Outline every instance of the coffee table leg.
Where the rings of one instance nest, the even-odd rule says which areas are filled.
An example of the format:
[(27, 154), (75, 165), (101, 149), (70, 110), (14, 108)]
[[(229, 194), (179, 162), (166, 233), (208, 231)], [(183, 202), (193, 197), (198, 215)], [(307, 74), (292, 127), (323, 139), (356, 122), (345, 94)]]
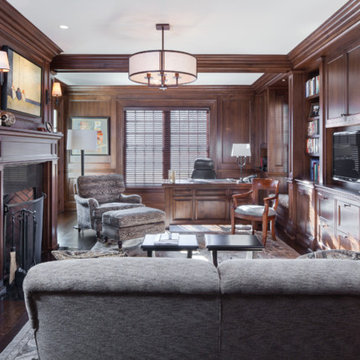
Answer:
[(192, 250), (188, 250), (187, 253), (187, 258), (192, 258)]
[(218, 266), (217, 257), (217, 250), (213, 250), (212, 253), (213, 263), (216, 267)]
[(152, 250), (147, 250), (147, 257), (152, 257)]

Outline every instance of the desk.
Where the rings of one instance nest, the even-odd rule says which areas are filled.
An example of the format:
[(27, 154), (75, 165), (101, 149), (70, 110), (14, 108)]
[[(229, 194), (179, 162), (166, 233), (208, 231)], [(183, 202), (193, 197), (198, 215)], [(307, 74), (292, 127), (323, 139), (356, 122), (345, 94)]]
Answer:
[[(178, 224), (230, 224), (230, 209), (232, 202), (232, 195), (245, 192), (251, 190), (251, 184), (247, 184), (243, 183), (239, 184), (223, 179), (205, 180), (189, 181), (181, 180), (174, 183), (166, 182), (162, 184), (165, 194), (165, 202), (166, 226)], [(248, 204), (249, 199), (244, 198), (243, 202)]]

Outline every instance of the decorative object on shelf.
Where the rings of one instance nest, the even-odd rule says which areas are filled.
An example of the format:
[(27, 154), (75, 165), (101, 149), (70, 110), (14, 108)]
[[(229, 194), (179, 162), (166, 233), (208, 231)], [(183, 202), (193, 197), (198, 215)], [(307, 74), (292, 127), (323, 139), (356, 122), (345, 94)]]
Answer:
[(16, 120), (16, 118), (14, 114), (10, 112), (4, 111), (0, 111), (0, 113), (1, 125), (5, 126), (10, 127), (15, 124)]
[(67, 133), (67, 143), (66, 150), (79, 150), (81, 154), (81, 175), (84, 176), (84, 170), (85, 150), (90, 151), (96, 151), (97, 145), (97, 131), (93, 130), (69, 129)]
[(47, 130), (45, 126), (46, 125), (41, 125), (37, 127), (37, 130), (43, 132), (47, 132)]
[(168, 170), (168, 179), (170, 183), (175, 183), (176, 181), (176, 171), (174, 170)]
[(59, 104), (59, 99), (62, 95), (61, 85), (60, 82), (56, 81), (54, 81), (52, 87), (52, 92), (51, 94), (54, 99), (55, 97), (55, 103), (57, 107)]
[(164, 31), (170, 29), (170, 24), (156, 24), (156, 29), (162, 31), (162, 50), (149, 50), (136, 53), (130, 56), (129, 61), (129, 79), (134, 82), (165, 90), (169, 87), (176, 87), (180, 85), (191, 83), (197, 79), (197, 61), (196, 57), (186, 52), (170, 50), (164, 50)]
[(47, 131), (51, 133), (53, 132), (53, 127), (51, 123), (50, 122), (46, 122), (45, 125)]
[[(95, 148), (90, 151), (90, 149), (85, 149), (89, 151), (87, 151), (87, 155), (110, 155), (110, 147), (109, 140), (110, 142), (109, 131), (109, 117), (71, 117), (71, 129), (76, 130), (95, 130), (97, 133), (97, 143)], [(71, 153), (71, 155), (80, 155), (80, 149), (74, 148)]]
[(320, 108), (319, 103), (311, 103), (309, 116), (310, 118), (314, 117), (319, 116)]
[(238, 165), (240, 168), (240, 177), (238, 181), (240, 183), (244, 182), (243, 181), (242, 174), (242, 170), (243, 168), (246, 164), (246, 156), (250, 157), (251, 155), (250, 144), (246, 143), (236, 144), (235, 142), (232, 146), (232, 150), (231, 155), (233, 157), (237, 157), (237, 161)]
[(27, 59), (11, 49), (7, 47), (2, 47), (7, 53), (10, 69), (5, 75), (5, 79), (3, 87), (1, 103), (4, 110), (11, 110), (23, 113), (30, 116), (39, 117), (41, 116), (41, 100), (42, 78), (42, 68)]
[(10, 67), (7, 53), (5, 52), (7, 51), (0, 51), (0, 86), (4, 85), (3, 84), (3, 73), (8, 72), (10, 71)]
[(314, 136), (319, 135), (319, 119), (314, 119), (316, 120), (310, 121), (309, 120), (308, 125), (307, 134), (309, 136)]

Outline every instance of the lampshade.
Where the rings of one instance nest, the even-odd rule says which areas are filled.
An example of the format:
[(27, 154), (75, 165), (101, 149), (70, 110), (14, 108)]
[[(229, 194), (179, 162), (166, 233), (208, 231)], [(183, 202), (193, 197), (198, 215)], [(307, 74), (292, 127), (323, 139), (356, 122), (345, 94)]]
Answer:
[(62, 95), (61, 85), (60, 82), (54, 82), (52, 88), (52, 96), (55, 97), (61, 97)]
[(197, 79), (197, 61), (196, 57), (186, 52), (170, 50), (164, 50), (164, 30), (170, 30), (170, 24), (156, 24), (156, 29), (162, 31), (162, 50), (153, 50), (138, 52), (129, 57), (129, 79), (134, 82), (147, 85), (150, 87), (157, 87), (161, 89), (165, 89), (169, 87), (176, 87), (183, 84), (191, 83)]
[(95, 130), (68, 130), (67, 135), (67, 144), (66, 149), (69, 150), (81, 150), (96, 151), (97, 141), (97, 131)]
[(246, 143), (236, 144), (235, 143), (232, 145), (232, 149), (231, 156), (234, 157), (247, 156), (251, 156), (251, 153), (250, 144)]
[(7, 52), (4, 51), (0, 51), (0, 72), (9, 72), (10, 68), (8, 58)]

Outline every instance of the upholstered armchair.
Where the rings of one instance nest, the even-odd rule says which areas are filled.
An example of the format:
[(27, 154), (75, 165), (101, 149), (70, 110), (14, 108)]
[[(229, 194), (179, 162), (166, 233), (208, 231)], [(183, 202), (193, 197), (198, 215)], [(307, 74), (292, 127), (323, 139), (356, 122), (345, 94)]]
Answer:
[(113, 174), (108, 175), (86, 176), (79, 176), (76, 183), (75, 197), (77, 213), (78, 227), (79, 232), (85, 229), (92, 229), (96, 231), (98, 237), (100, 237), (100, 233), (102, 229), (102, 214), (108, 211), (114, 210), (118, 210), (136, 207), (143, 206), (141, 196), (135, 194), (131, 195), (122, 194), (125, 190), (123, 175)]
[[(252, 182), (252, 190), (241, 194), (233, 195), (233, 205), (231, 211), (231, 230), (233, 235), (235, 232), (235, 223), (236, 219), (250, 221), (252, 224), (252, 233), (254, 234), (255, 222), (262, 222), (262, 241), (265, 247), (266, 243), (268, 222), (271, 222), (271, 231), (273, 240), (276, 240), (275, 233), (275, 228), (276, 210), (278, 205), (279, 187), (279, 181), (267, 178), (254, 178)], [(271, 195), (263, 198), (263, 205), (259, 203), (260, 199), (259, 198), (262, 191), (266, 193), (271, 192)], [(244, 198), (248, 198), (251, 195), (251, 204), (240, 204)]]

